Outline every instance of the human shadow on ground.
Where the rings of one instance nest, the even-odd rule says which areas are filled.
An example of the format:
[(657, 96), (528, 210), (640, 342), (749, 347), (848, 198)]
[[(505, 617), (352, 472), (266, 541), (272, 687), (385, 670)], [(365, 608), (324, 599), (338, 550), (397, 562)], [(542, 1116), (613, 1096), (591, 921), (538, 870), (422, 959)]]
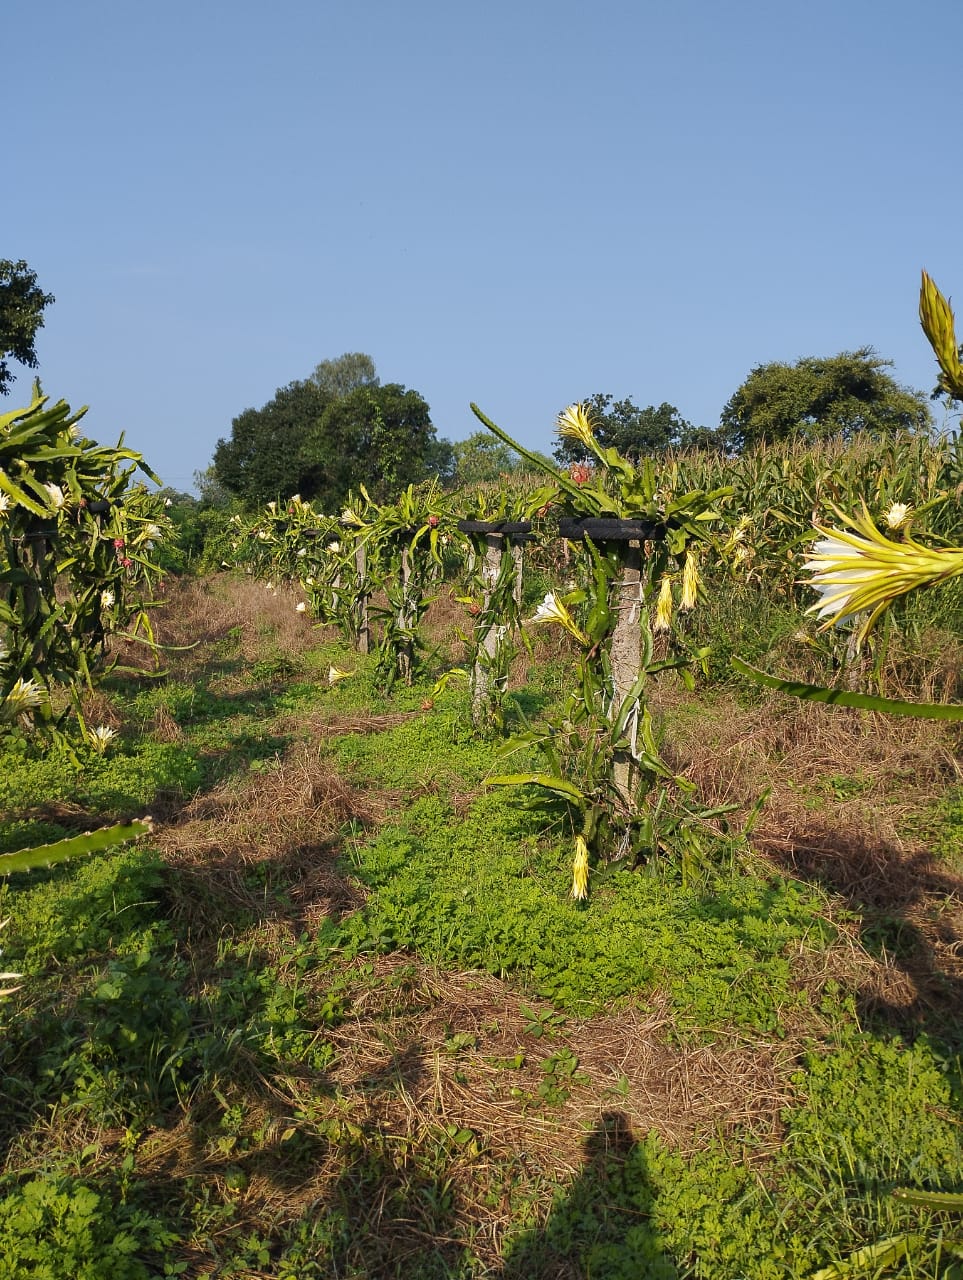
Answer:
[(604, 1113), (585, 1141), (583, 1168), (571, 1186), (556, 1200), (544, 1225), (530, 1230), (509, 1245), (499, 1276), (504, 1280), (587, 1280), (588, 1276), (619, 1280), (641, 1277), (651, 1280), (678, 1280), (679, 1272), (673, 1260), (663, 1251), (651, 1215), (655, 1199), (647, 1171), (644, 1148), (636, 1141), (626, 1116), (617, 1110)]

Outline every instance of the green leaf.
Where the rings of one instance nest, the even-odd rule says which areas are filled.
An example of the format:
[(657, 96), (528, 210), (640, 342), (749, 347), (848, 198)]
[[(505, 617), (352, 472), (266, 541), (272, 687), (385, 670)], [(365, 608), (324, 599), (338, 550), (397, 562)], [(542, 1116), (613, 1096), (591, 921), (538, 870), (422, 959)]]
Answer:
[(963, 705), (949, 704), (915, 703), (885, 698), (878, 696), (784, 680), (764, 672), (734, 656), (730, 663), (736, 671), (759, 684), (804, 700), (877, 711), (888, 714), (926, 719), (954, 721), (963, 720)]
[(18, 455), (22, 461), (31, 462), (41, 462), (64, 458), (79, 458), (82, 454), (82, 449), (77, 446), (63, 446), (58, 448), (51, 446), (44, 446), (31, 452), (23, 452)]
[(13, 501), (23, 506), (34, 514), (44, 518), (50, 515), (48, 507), (42, 506), (30, 496), (4, 472), (0, 469), (0, 490), (7, 494)]
[(487, 785), (499, 786), (504, 785), (536, 785), (565, 797), (578, 804), (584, 804), (587, 798), (577, 787), (566, 779), (555, 775), (539, 773), (522, 773), (520, 774), (491, 776), (485, 780)]
[(880, 1267), (887, 1266), (906, 1256), (910, 1248), (923, 1243), (924, 1238), (919, 1235), (906, 1234), (896, 1237), (891, 1237), (855, 1252), (846, 1259), (829, 1265), (811, 1276), (808, 1280), (840, 1280), (857, 1272), (864, 1272), (869, 1266)]

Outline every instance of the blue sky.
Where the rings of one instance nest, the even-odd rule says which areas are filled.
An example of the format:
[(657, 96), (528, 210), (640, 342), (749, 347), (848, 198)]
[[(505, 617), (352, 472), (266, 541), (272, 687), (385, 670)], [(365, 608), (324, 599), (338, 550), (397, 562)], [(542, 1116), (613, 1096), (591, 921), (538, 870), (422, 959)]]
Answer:
[[(400, 381), (426, 396), (439, 434), (461, 440), (476, 429), (471, 400), (525, 444), (549, 451), (555, 413), (570, 401), (602, 391), (643, 404), (670, 402), (695, 424), (715, 426), (723, 405), (754, 365), (871, 345), (894, 362), (898, 381), (930, 390), (936, 370), (916, 320), (919, 268), (926, 266), (945, 292), (963, 295), (959, 135), (963, 7), (958, 0), (660, 0), (490, 0), (484, 5), (437, 0), (173, 0), (150, 6), (123, 0), (14, 0), (4, 13), (6, 135), (0, 257), (27, 260), (56, 299), (37, 341), (45, 392), (90, 407), (88, 432), (111, 443), (122, 429), (168, 484), (187, 489), (239, 412), (345, 350), (371, 353), (383, 381)], [(27, 402), (30, 374), (22, 372), (4, 408)]]

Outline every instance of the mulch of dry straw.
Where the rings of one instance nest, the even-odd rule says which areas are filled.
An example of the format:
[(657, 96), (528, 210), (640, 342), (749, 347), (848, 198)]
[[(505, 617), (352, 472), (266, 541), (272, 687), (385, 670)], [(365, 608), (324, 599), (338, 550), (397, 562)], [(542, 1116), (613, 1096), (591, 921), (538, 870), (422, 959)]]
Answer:
[[(751, 840), (754, 850), (780, 872), (818, 886), (829, 895), (827, 910), (839, 929), (839, 943), (820, 959), (813, 956), (801, 966), (817, 984), (831, 977), (855, 987), (862, 1013), (887, 1015), (897, 1030), (912, 1031), (934, 1014), (951, 1019), (963, 1008), (963, 878), (918, 841), (903, 836), (907, 818), (923, 810), (960, 778), (959, 727), (799, 702), (778, 696), (747, 709), (720, 697), (714, 716), (672, 717), (675, 760), (712, 804), (735, 803), (747, 811), (759, 795), (769, 792)], [(899, 931), (902, 951), (862, 945), (880, 923)], [(834, 795), (827, 779), (856, 780), (851, 794)]]
[[(637, 1137), (654, 1130), (684, 1152), (718, 1131), (750, 1135), (758, 1152), (779, 1142), (780, 1113), (792, 1100), (791, 1077), (812, 1024), (778, 1042), (732, 1036), (707, 1044), (683, 1044), (674, 1036), (666, 1001), (658, 994), (605, 1015), (565, 1022), (551, 1035), (533, 1038), (530, 1010), (552, 1010), (488, 974), (445, 972), (397, 954), (347, 962), (353, 974), (348, 1020), (323, 1034), (338, 1050), (335, 1064), (324, 1080), (297, 1068), (258, 1083), (253, 1111), (276, 1117), (275, 1160), (253, 1175), (244, 1198), (251, 1212), (294, 1213), (295, 1202), (322, 1203), (344, 1171), (334, 1132), (378, 1145), (402, 1168), (413, 1143), (429, 1142), (438, 1131), (471, 1130), (476, 1142), (456, 1177), (461, 1214), (466, 1222), (487, 1222), (493, 1263), (512, 1211), (485, 1203), (484, 1190), (507, 1164), (544, 1183), (543, 1196), (584, 1166), (587, 1141), (616, 1112)], [(674, 758), (709, 800), (750, 805), (765, 785), (771, 790), (753, 840), (757, 852), (781, 870), (827, 889), (827, 913), (846, 912), (836, 945), (794, 957), (798, 982), (816, 993), (831, 979), (857, 990), (878, 1009), (930, 1010), (937, 986), (963, 982), (958, 910), (963, 886), (922, 849), (903, 846), (893, 792), (902, 786), (908, 806), (958, 774), (953, 734), (904, 722), (900, 727), (824, 707), (762, 705), (750, 711), (720, 702), (716, 719), (693, 718), (690, 733), (672, 731)], [(362, 905), (362, 891), (336, 866), (345, 827), (368, 831), (392, 813), (400, 797), (357, 790), (336, 775), (318, 740), (333, 734), (382, 731), (400, 720), (397, 716), (319, 716), (298, 726), (308, 736), (274, 765), (194, 800), (157, 834), (171, 869), (171, 894), (193, 940), (212, 948), (224, 918), (248, 911), (259, 952), (281, 963), (290, 942), (328, 916), (340, 916)], [(253, 659), (270, 609), (275, 629), (296, 652), (312, 640), (290, 603), (257, 584), (242, 582), (228, 592), (206, 583), (186, 585), (165, 625), (168, 641), (218, 638), (237, 626)], [(874, 913), (895, 913), (918, 931), (932, 982), (909, 965), (864, 947), (854, 913), (864, 920)], [(237, 1157), (198, 1146), (176, 1128), (155, 1135), (143, 1157), (173, 1178), (202, 1171), (213, 1178)], [(299, 1110), (295, 1128), (320, 1143), (314, 1166), (301, 1171), (296, 1192), (279, 1176), (286, 1159), (282, 1138)], [(565, 1098), (549, 1106), (538, 1097), (546, 1058), (564, 1048), (578, 1056), (578, 1067)], [(865, 782), (859, 794), (814, 811), (807, 789), (834, 773), (849, 775), (857, 759)], [(288, 906), (252, 889), (247, 872), (256, 863), (284, 884)]]

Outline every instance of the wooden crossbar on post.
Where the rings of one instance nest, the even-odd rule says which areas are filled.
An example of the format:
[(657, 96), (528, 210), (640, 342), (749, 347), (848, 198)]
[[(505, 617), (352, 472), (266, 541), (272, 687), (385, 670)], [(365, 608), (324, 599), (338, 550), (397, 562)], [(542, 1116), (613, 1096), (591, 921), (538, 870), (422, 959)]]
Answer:
[[(564, 517), (558, 520), (556, 537), (572, 541), (584, 541), (587, 536), (595, 543), (662, 541), (673, 526), (671, 521), (663, 522), (611, 517), (588, 517), (584, 518)], [(501, 520), (488, 521), (463, 518), (457, 522), (458, 531), (475, 534), (500, 534), (517, 542), (525, 542), (536, 536), (544, 526), (528, 520), (517, 521)]]

